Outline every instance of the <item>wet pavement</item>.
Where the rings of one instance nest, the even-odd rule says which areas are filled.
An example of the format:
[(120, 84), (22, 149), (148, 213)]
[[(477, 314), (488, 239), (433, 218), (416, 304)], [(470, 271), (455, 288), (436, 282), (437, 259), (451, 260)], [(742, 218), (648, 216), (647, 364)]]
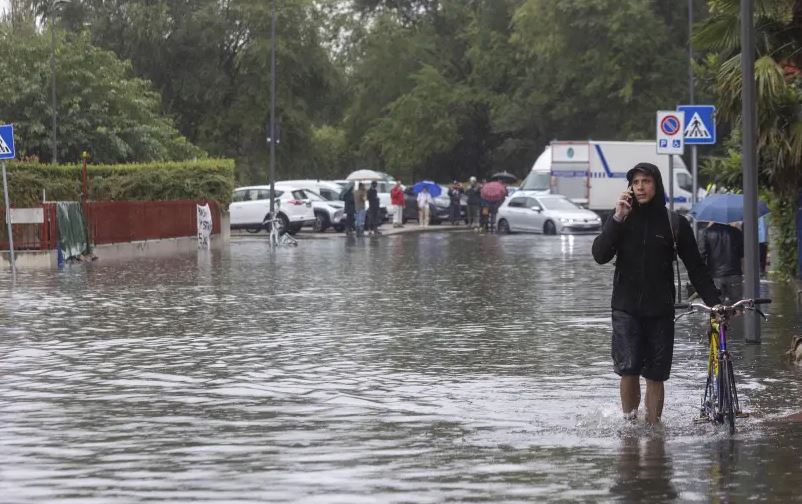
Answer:
[(662, 432), (623, 422), (618, 411), (618, 382), (609, 359), (609, 297), (613, 266), (597, 266), (590, 257), (591, 237), (498, 236), (469, 233), (424, 233), (359, 240), (308, 240), (298, 247), (269, 252), (264, 237), (235, 238), (227, 251), (130, 262), (99, 261), (54, 272), (20, 273), (16, 288), (6, 271), (0, 277), (0, 502), (19, 502), (647, 502), (801, 502), (799, 480), (802, 469), (802, 425), (785, 423), (780, 418), (801, 409), (802, 375), (783, 356), (800, 324), (794, 287), (762, 284), (774, 300), (761, 345), (746, 345), (737, 335), (731, 343), (742, 403), (753, 416), (738, 423), (738, 434), (694, 423), (704, 379), (706, 346), (700, 339), (701, 317), (679, 322)]

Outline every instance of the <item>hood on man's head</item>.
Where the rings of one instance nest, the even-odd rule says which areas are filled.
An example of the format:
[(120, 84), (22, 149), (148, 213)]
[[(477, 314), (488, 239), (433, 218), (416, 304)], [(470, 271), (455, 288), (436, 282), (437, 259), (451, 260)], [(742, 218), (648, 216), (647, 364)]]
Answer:
[(666, 193), (659, 168), (655, 165), (651, 163), (642, 162), (637, 164), (627, 172), (626, 177), (629, 185), (632, 185), (632, 181), (636, 173), (639, 172), (651, 176), (655, 182), (655, 196), (651, 203), (661, 206), (665, 206), (666, 199)]

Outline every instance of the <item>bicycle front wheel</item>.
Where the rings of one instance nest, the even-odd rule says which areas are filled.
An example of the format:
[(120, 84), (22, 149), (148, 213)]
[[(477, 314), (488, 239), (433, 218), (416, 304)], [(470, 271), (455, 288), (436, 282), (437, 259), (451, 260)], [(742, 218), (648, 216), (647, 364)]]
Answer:
[(735, 388), (733, 377), (733, 373), (731, 369), (732, 364), (727, 357), (720, 360), (719, 367), (719, 389), (722, 420), (728, 426), (730, 434), (735, 434), (736, 403)]

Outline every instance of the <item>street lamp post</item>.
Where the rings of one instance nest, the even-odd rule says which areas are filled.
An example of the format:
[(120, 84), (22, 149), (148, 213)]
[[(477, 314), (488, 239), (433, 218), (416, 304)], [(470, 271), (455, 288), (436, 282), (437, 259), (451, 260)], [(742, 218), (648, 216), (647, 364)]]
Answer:
[(56, 85), (55, 50), (55, 13), (57, 8), (69, 1), (67, 0), (51, 0), (47, 10), (46, 15), (49, 21), (51, 34), (50, 53), (51, 85), (51, 104), (52, 126), (51, 143), (52, 155), (51, 164), (58, 164), (57, 135), (57, 108)]
[(51, 37), (50, 51), (51, 83), (51, 100), (52, 128), (52, 153), (51, 164), (58, 164), (57, 141), (57, 111), (56, 88), (55, 53), (55, 41), (54, 12), (56, 4), (55, 1), (51, 6), (49, 17)]
[[(744, 206), (743, 232), (744, 236), (744, 298), (759, 298), (759, 264), (757, 226), (757, 196), (756, 119), (756, 110), (755, 103), (756, 89), (754, 68), (753, 0), (740, 0), (740, 17), (742, 89), (742, 163)], [(744, 315), (745, 329), (746, 342), (759, 343), (761, 339), (759, 317), (752, 311), (746, 311)]]
[(269, 140), (270, 146), (270, 211), (271, 219), (274, 219), (274, 211), (275, 161), (275, 156), (276, 134), (275, 128), (276, 76), (276, 0), (272, 0), (271, 40), (271, 87), (270, 110)]

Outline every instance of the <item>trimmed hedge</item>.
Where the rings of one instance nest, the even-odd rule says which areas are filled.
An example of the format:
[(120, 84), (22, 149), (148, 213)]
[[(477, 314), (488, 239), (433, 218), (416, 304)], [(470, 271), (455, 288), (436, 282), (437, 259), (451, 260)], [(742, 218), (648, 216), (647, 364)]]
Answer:
[[(225, 208), (230, 201), (234, 186), (234, 161), (230, 159), (201, 159), (190, 161), (138, 163), (114, 165), (87, 165), (89, 198), (96, 201), (117, 200), (156, 200), (205, 199), (216, 200)], [(82, 177), (80, 164), (53, 165), (27, 162), (11, 162), (8, 166), (9, 198), (14, 206), (30, 206), (41, 202), (43, 188), (48, 201), (80, 201)]]

